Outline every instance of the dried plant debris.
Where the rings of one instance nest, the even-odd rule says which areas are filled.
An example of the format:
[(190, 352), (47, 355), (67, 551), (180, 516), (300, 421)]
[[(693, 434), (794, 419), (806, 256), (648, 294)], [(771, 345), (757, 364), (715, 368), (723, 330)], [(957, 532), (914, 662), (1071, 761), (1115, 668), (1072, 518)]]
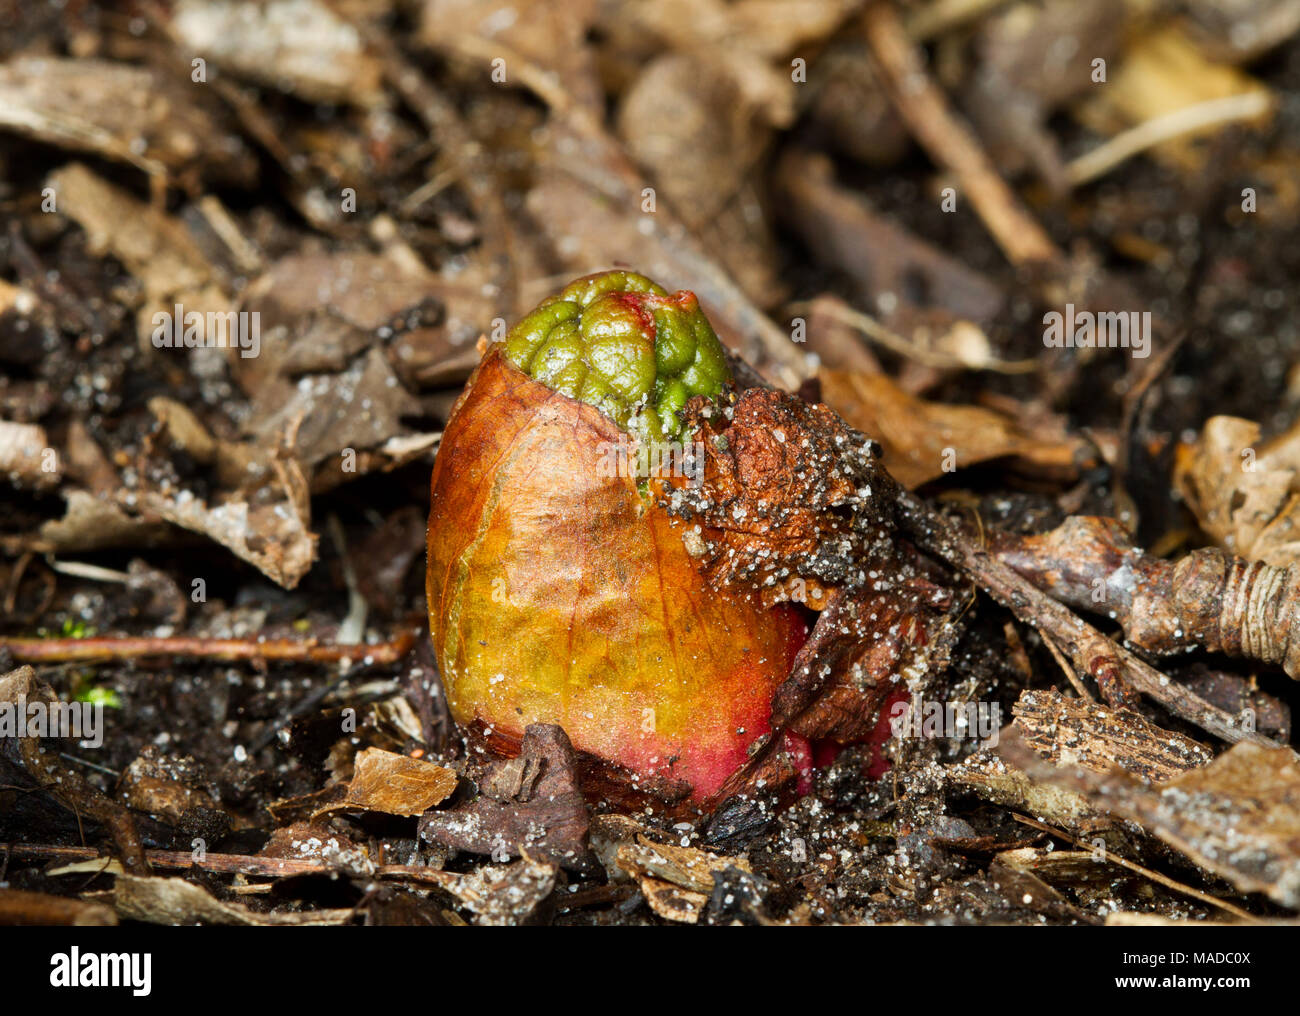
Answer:
[(471, 875), (460, 875), (448, 880), (444, 888), (475, 916), (475, 923), (487, 926), (519, 925), (543, 922), (556, 885), (559, 869), (555, 865), (534, 859), (525, 851), (519, 860), (504, 866), (484, 866)]
[(893, 553), (883, 541), (890, 517), (883, 491), (893, 483), (877, 461), (875, 446), (822, 405), (809, 405), (778, 391), (752, 388), (744, 391), (722, 420), (710, 407), (701, 409), (704, 462), (695, 466), (704, 479), (703, 486), (677, 485), (668, 492), (667, 509), (691, 525), (684, 538), (688, 550), (715, 582), (753, 585), (772, 603), (791, 598), (790, 579), (804, 580), (793, 589), (805, 595), (810, 583), (863, 585), (869, 579), (862, 562)]
[(1300, 819), (1300, 768), (1294, 752), (1286, 748), (1269, 749), (1241, 743), (1204, 768), (1176, 777), (1160, 787), (1159, 793), (1135, 794), (1118, 809), (1210, 870), (1230, 880), (1241, 892), (1262, 892), (1280, 904), (1292, 909), (1300, 908), (1300, 855), (1297, 851), (1297, 824)]
[[(277, 392), (286, 392), (299, 374), (342, 369), (353, 356), (383, 339), (394, 368), (406, 382), (442, 368), (447, 361), (463, 359), (483, 330), (485, 272), (475, 259), (454, 270), (436, 274), (400, 245), (379, 254), (366, 248), (344, 248), (328, 254), (298, 251), (278, 259), (249, 284), (246, 294), (247, 309), (261, 313), (265, 334), (274, 337), (283, 329), (283, 339), (267, 341), (265, 355), (235, 366), (241, 383), (252, 393), (273, 380), (278, 380)], [(458, 379), (456, 374), (448, 374), (448, 384)]]
[[(58, 699), (49, 685), (39, 680), (31, 667), (24, 666), (0, 677), (0, 714), (7, 728), (0, 740), (0, 761), (24, 789), (35, 789), (47, 794), (58, 807), (70, 811), (79, 824), (88, 818), (100, 824), (111, 836), (126, 868), (134, 874), (146, 874), (149, 870), (136, 821), (129, 810), (110, 798), (84, 776), (55, 754), (42, 750), (42, 736), (59, 732), (62, 736), (91, 735), (89, 728), (95, 717), (84, 717), (84, 711)], [(26, 720), (33, 715), (41, 719), (41, 725), (26, 726)]]
[[(780, 212), (782, 221), (799, 233), (821, 261), (843, 272), (853, 283), (853, 292), (892, 329), (906, 333), (925, 319), (952, 322), (960, 318), (979, 324), (994, 320), (1006, 298), (995, 283), (976, 269), (949, 256), (940, 248), (926, 242), (873, 208), (856, 193), (836, 183), (833, 164), (823, 156), (789, 151), (783, 158), (775, 180), (785, 201)], [(907, 299), (916, 289), (932, 289), (933, 295), (922, 304)]]
[(1045, 758), (1059, 764), (1073, 764), (1104, 773), (1116, 767), (1150, 782), (1159, 783), (1209, 763), (1213, 756), (1207, 747), (1182, 735), (1161, 729), (1137, 714), (1063, 696), (1055, 691), (1036, 691), (1025, 690), (1012, 710), (1027, 744)]
[(63, 495), (67, 503), (63, 516), (44, 522), (33, 534), (13, 539), (14, 545), (38, 553), (84, 551), (123, 546), (144, 547), (174, 542), (175, 531), (156, 514), (134, 515), (115, 504), (84, 490), (66, 489)]
[[(181, 222), (104, 179), (82, 163), (72, 163), (49, 175), (45, 184), (54, 195), (61, 213), (74, 219), (85, 232), (89, 249), (98, 254), (112, 254), (139, 282), (143, 292), (138, 313), (138, 339), (142, 348), (151, 343), (156, 324), (153, 316), (160, 312), (173, 312), (178, 303), (187, 312), (224, 314), (232, 309), (232, 301), (213, 266), (207, 260)], [(205, 349), (223, 358), (226, 350)]]
[(19, 59), (0, 66), (0, 129), (16, 131), (54, 145), (137, 166), (149, 173), (187, 175), (199, 171), (223, 182), (253, 183), (257, 166), (250, 148), (240, 135), (230, 130), (202, 91), (186, 87), (175, 78), (150, 69), (112, 61), (37, 57)]
[(1300, 601), (1300, 570), (1235, 557), (1215, 548), (1197, 549), (1174, 561), (1155, 558), (1134, 547), (1123, 527), (1115, 519), (1071, 517), (1055, 530), (1025, 538), (997, 532), (990, 537), (1000, 559), (1058, 599), (1095, 612), (1104, 612), (1119, 622), (1131, 642), (1153, 653), (1170, 654), (1197, 647), (1281, 665), (1293, 677), (1300, 677), (1300, 639), (1296, 611)]
[(165, 925), (196, 925), (288, 926), (338, 925), (350, 922), (353, 912), (351, 908), (321, 909), (296, 914), (288, 913), (260, 914), (240, 904), (219, 900), (202, 887), (184, 879), (163, 877), (141, 878), (128, 875), (118, 875), (111, 890), (86, 894), (87, 900), (107, 902), (122, 919)]
[(1208, 420), (1194, 445), (1180, 447), (1174, 479), (1203, 529), (1225, 550), (1249, 560), (1284, 568), (1296, 562), (1300, 554), (1300, 428), (1295, 426), (1268, 442), (1262, 441), (1259, 425), (1241, 418), (1218, 416)]
[(487, 53), (507, 53), (518, 56), (554, 75), (559, 87), (574, 102), (595, 111), (602, 102), (593, 51), (582, 43), (596, 22), (599, 4), (591, 0), (575, 2), (548, 0), (515, 7), (500, 0), (425, 0), (420, 6), (420, 39), (428, 45), (482, 60)]
[(859, 431), (870, 435), (881, 444), (883, 464), (896, 479), (913, 488), (962, 468), (997, 459), (1008, 459), (1016, 471), (1067, 480), (1077, 476), (1086, 454), (1081, 441), (1063, 434), (1055, 440), (1038, 430), (1032, 431), (999, 413), (981, 407), (936, 404), (907, 395), (885, 374), (824, 370), (820, 373), (825, 400)]
[(6, 888), (0, 890), (0, 926), (60, 926), (83, 927), (112, 926), (119, 923), (115, 910), (100, 903), (90, 902), (49, 894)]
[(950, 592), (918, 578), (885, 591), (836, 591), (792, 666), (790, 678), (779, 689), (773, 704), (773, 723), (813, 740), (830, 738), (844, 745), (861, 741), (877, 726), (884, 701), (901, 688), (919, 694), (946, 665), (958, 629), (952, 624), (960, 603)]
[[(1089, 90), (1087, 99), (1074, 108), (1082, 122), (1106, 136), (1132, 126), (1159, 122), (1160, 118), (1215, 101), (1245, 99), (1245, 114), (1235, 117), (1248, 130), (1262, 130), (1267, 124), (1269, 108), (1268, 89), (1243, 70), (1219, 61), (1194, 42), (1183, 24), (1172, 23), (1129, 40), (1117, 72), (1103, 91)], [(1155, 146), (1150, 155), (1187, 175), (1202, 171), (1211, 155), (1211, 147), (1193, 131), (1187, 136), (1177, 136)]]
[(554, 725), (532, 724), (525, 731), (517, 757), (489, 763), (477, 780), (478, 792), (471, 800), (450, 808), (426, 813), (420, 824), (420, 836), (458, 849), (500, 858), (527, 856), (580, 871), (590, 871), (594, 863), (588, 848), (588, 811), (579, 786), (574, 749), (562, 729)]
[(459, 778), (453, 770), (429, 762), (371, 747), (360, 752), (356, 758), (354, 772), (345, 797), (341, 801), (326, 808), (323, 812), (342, 810), (376, 811), (394, 815), (416, 816), (441, 803), (455, 790)]
[[(702, 235), (708, 250), (750, 295), (768, 302), (781, 286), (777, 267), (771, 260), (770, 225), (766, 222), (763, 206), (746, 185), (749, 168), (768, 146), (772, 135), (769, 120), (782, 105), (789, 109), (788, 90), (776, 76), (774, 94), (749, 94), (725, 61), (702, 61), (695, 55), (674, 53), (651, 60), (625, 94), (618, 115), (619, 133), (630, 156), (650, 176), (669, 205), (679, 211), (688, 227)], [(726, 118), (720, 121), (715, 111), (726, 110)]]
[(318, 861), (323, 870), (365, 880), (373, 879), (378, 868), (364, 843), (359, 843), (337, 827), (337, 823), (327, 824), (314, 820), (300, 821), (278, 827), (258, 855), (264, 858), (279, 858), (291, 861)]
[(0, 473), (6, 474), (11, 483), (18, 487), (37, 488), (55, 486), (60, 481), (57, 451), (51, 447), (45, 431), (40, 425), (16, 423), (0, 420)]
[(1105, 812), (1104, 805), (1094, 804), (1077, 791), (1033, 778), (1006, 760), (1001, 753), (992, 749), (986, 749), (969, 756), (947, 772), (947, 778), (956, 786), (969, 791), (984, 799), (1035, 817), (1053, 826), (1065, 829), (1077, 835), (1088, 835), (1110, 830), (1117, 822)]
[(223, 832), (233, 824), (232, 817), (221, 807), (218, 789), (194, 757), (167, 755), (155, 745), (147, 745), (123, 773), (117, 788), (119, 797), (133, 809), (159, 817), (172, 825), (211, 831), (214, 827)]
[(719, 883), (719, 876), (732, 870), (753, 874), (745, 859), (711, 854), (698, 849), (650, 842), (643, 836), (639, 836), (636, 843), (620, 846), (617, 853), (617, 865), (636, 880), (650, 908), (661, 917), (675, 922), (693, 924), (698, 923)]
[(1245, 677), (1223, 670), (1213, 669), (1202, 663), (1196, 663), (1179, 674), (1180, 680), (1190, 691), (1229, 714), (1252, 717), (1256, 728), (1261, 734), (1280, 743), (1290, 743), (1293, 726), (1291, 707), (1279, 697), (1263, 690), (1254, 676)]
[[(292, 490), (290, 497), (255, 505), (239, 500), (212, 506), (185, 490), (170, 495), (158, 492), (144, 492), (139, 501), (149, 512), (180, 527), (206, 536), (256, 567), (278, 584), (290, 589), (297, 585), (315, 561), (317, 537), (310, 529), (309, 503)], [(296, 464), (290, 461), (282, 467), (282, 476), (305, 495), (305, 484), (300, 473), (295, 477)]]
[(297, 431), (296, 455), (306, 468), (314, 468), (329, 456), (340, 459), (345, 450), (367, 450), (382, 446), (391, 439), (409, 436), (409, 431), (400, 423), (403, 415), (420, 415), (419, 402), (402, 387), (383, 353), (377, 349), (371, 349), (337, 375), (309, 375), (300, 379), (292, 396), (265, 418), (251, 422), (263, 438), (273, 441), (298, 419), (302, 421)]
[(1017, 901), (1019, 905), (1032, 912), (1062, 923), (1073, 924), (1101, 924), (1100, 918), (1094, 917), (1072, 905), (1063, 894), (1043, 880), (1034, 871), (1008, 863), (1004, 855), (998, 854), (990, 864), (990, 875), (993, 885), (1009, 899)]
[(171, 14), (171, 25), (183, 47), (241, 76), (292, 92), (307, 101), (355, 103), (367, 107), (383, 101), (380, 86), (382, 71), (377, 61), (365, 51), (363, 42), (355, 28), (339, 18), (329, 4), (315, 0), (279, 0), (267, 4), (237, 0), (219, 0), (213, 3), (182, 0)]
[(1118, 771), (1103, 775), (1072, 767), (1058, 768), (1026, 758), (1027, 747), (1012, 748), (1011, 757), (1036, 779), (1075, 789), (1090, 802), (1126, 819), (1181, 852), (1202, 868), (1225, 878), (1243, 893), (1260, 892), (1289, 909), (1300, 909), (1300, 856), (1296, 851), (1297, 798), (1300, 793), (1300, 764), (1290, 748), (1267, 748), (1243, 742), (1206, 765), (1193, 769), (1153, 786)]
[(713, 854), (695, 848), (652, 842), (643, 835), (638, 835), (635, 843), (625, 844), (618, 849), (617, 864), (631, 876), (649, 875), (707, 896), (714, 888), (716, 875), (732, 868), (753, 872), (746, 859)]
[(1065, 185), (1063, 157), (1052, 133), (1045, 129), (1044, 120), (1056, 109), (1090, 90), (1092, 84), (1087, 61), (1060, 60), (1060, 51), (1052, 49), (1059, 39), (1071, 39), (1092, 57), (1112, 60), (1118, 46), (1124, 4), (1111, 0), (1083, 6), (1057, 0), (1032, 10), (1008, 11), (991, 17), (979, 27), (974, 45), (978, 56), (969, 73), (978, 75), (980, 87), (964, 90), (964, 104), (998, 163), (1015, 172), (1031, 167), (1050, 185), (1059, 189)]

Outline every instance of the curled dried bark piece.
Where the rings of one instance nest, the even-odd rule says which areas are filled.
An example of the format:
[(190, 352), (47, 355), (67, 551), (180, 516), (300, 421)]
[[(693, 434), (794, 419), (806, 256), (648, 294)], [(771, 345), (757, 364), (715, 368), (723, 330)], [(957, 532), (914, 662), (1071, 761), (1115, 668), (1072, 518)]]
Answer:
[(1042, 756), (1057, 764), (1075, 763), (1097, 772), (1107, 772), (1116, 766), (1149, 782), (1158, 782), (1208, 763), (1213, 757), (1212, 752), (1202, 744), (1180, 734), (1159, 728), (1136, 713), (1065, 697), (1052, 690), (1025, 690), (1013, 707), (1014, 718), (1024, 733), (1026, 743)]
[(1153, 653), (1171, 654), (1199, 648), (1281, 665), (1292, 678), (1300, 676), (1300, 569), (1276, 567), (1236, 557), (1216, 548), (1197, 549), (1175, 562), (1153, 557), (1134, 547), (1123, 528), (1114, 519), (1074, 516), (1052, 531), (1027, 538), (999, 532), (989, 538), (998, 557), (1053, 597), (1075, 606), (1109, 614), (1120, 624), (1130, 642)]

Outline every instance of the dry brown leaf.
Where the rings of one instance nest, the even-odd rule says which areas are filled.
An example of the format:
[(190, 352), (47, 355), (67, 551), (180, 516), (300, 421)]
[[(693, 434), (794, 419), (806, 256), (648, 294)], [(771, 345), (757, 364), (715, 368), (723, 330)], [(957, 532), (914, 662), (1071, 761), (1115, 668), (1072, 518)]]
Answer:
[(419, 833), (422, 839), (469, 852), (502, 857), (527, 856), (578, 871), (591, 871), (594, 867), (589, 847), (589, 816), (579, 783), (576, 754), (563, 728), (550, 724), (530, 724), (520, 741), (518, 756), (493, 761), (481, 772), (474, 774), (480, 792), (472, 799), (450, 808), (427, 813), (420, 822)]
[(869, 738), (885, 701), (899, 688), (904, 674), (912, 687), (921, 687), (947, 667), (950, 650), (961, 630), (954, 622), (963, 602), (951, 592), (918, 578), (892, 583), (886, 590), (862, 589), (834, 591), (791, 667), (789, 676), (773, 698), (773, 724), (814, 740), (829, 738), (844, 745)]
[(315, 0), (273, 0), (263, 3), (234, 0), (180, 0), (172, 16), (172, 26), (186, 47), (239, 75), (292, 92), (307, 101), (344, 102), (368, 108), (382, 101), (382, 65), (367, 52), (355, 27), (340, 19), (329, 4)]
[(140, 547), (168, 542), (174, 535), (174, 531), (156, 517), (134, 517), (110, 501), (83, 490), (65, 490), (64, 495), (66, 505), (64, 517), (44, 522), (35, 533), (4, 540), (4, 546), (31, 550), (41, 553), (94, 550), (106, 547)]
[(1300, 759), (1290, 747), (1270, 748), (1242, 741), (1205, 766), (1193, 769), (1158, 785), (1149, 785), (1117, 769), (1104, 774), (1073, 766), (1057, 766), (1043, 760), (1018, 737), (1003, 737), (997, 750), (1037, 785), (1045, 784), (1085, 798), (1089, 805), (1135, 824), (1189, 857), (1204, 869), (1224, 877), (1243, 893), (1263, 892), (1281, 906), (1300, 911)]
[(638, 881), (641, 892), (652, 911), (663, 918), (681, 923), (693, 924), (697, 923), (709, 899), (708, 895), (683, 888), (671, 882), (654, 878), (648, 875), (639, 875)]
[(628, 153), (657, 187), (656, 201), (665, 200), (710, 252), (751, 296), (769, 303), (782, 282), (771, 254), (772, 240), (763, 208), (748, 181), (753, 164), (765, 149), (772, 134), (767, 122), (773, 103), (747, 95), (722, 65), (683, 54), (669, 53), (645, 66), (624, 96), (618, 115), (618, 130)]
[(1300, 911), (1300, 762), (1290, 748), (1271, 749), (1243, 741), (1208, 765), (1170, 780), (1156, 791), (1135, 795), (1124, 807), (1136, 821), (1210, 870), (1224, 876), (1243, 892), (1262, 892), (1281, 905)]
[(147, 402), (149, 410), (166, 429), (171, 440), (182, 450), (197, 462), (206, 465), (214, 460), (218, 452), (218, 445), (210, 432), (190, 407), (174, 399), (164, 396), (155, 396)]
[(269, 405), (267, 399), (259, 399), (264, 408), (247, 424), (264, 445), (272, 445), (298, 420), (295, 455), (309, 469), (349, 447), (355, 451), (372, 449), (394, 438), (410, 436), (410, 430), (401, 423), (401, 416), (420, 414), (420, 404), (399, 382), (382, 351), (373, 347), (339, 374), (308, 375), (295, 386), (293, 396), (283, 403)]
[(139, 497), (143, 507), (169, 522), (212, 539), (257, 568), (278, 584), (288, 589), (294, 588), (315, 561), (317, 536), (309, 530), (310, 516), (300, 511), (293, 498), (255, 506), (245, 501), (234, 501), (212, 506), (186, 491), (170, 494), (148, 491)]
[[(378, 345), (374, 332), (432, 297), (442, 306), (441, 324), (407, 330), (391, 340), (390, 353), (393, 368), (405, 382), (433, 385), (446, 364), (474, 354), (474, 342), (493, 315), (490, 298), (485, 295), (486, 272), (474, 262), (458, 273), (437, 274), (395, 250), (382, 254), (359, 249), (346, 249), (327, 254), (297, 253), (280, 258), (248, 286), (244, 305), (261, 315), (264, 340), (261, 356), (233, 364), (236, 378), (246, 391), (260, 398), (264, 389), (273, 401), (293, 396), (292, 374), (339, 369), (366, 345)], [(474, 364), (459, 362), (451, 378), (462, 381)], [(327, 362), (321, 353), (326, 345), (340, 347), (334, 362)], [(353, 334), (338, 334), (348, 328)]]
[(1208, 420), (1194, 445), (1179, 447), (1174, 473), (1175, 485), (1207, 534), (1223, 549), (1245, 558), (1284, 568), (1300, 560), (1300, 481), (1296, 480), (1300, 461), (1300, 427), (1295, 427), (1267, 444), (1259, 444), (1260, 428), (1253, 421), (1218, 415)]
[[(826, 37), (856, 5), (852, 0), (695, 0), (637, 0), (609, 6), (609, 17), (601, 25), (614, 32), (656, 37), (664, 44), (678, 48), (708, 47), (713, 53), (737, 48), (771, 60)], [(683, 25), (690, 25), (690, 32), (683, 31)]]
[(85, 151), (119, 162), (125, 162), (151, 173), (202, 166), (209, 175), (252, 185), (256, 175), (255, 157), (238, 135), (221, 130), (220, 123), (200, 105), (201, 91), (181, 85), (149, 68), (104, 60), (40, 58), (20, 58), (0, 67), (0, 127), (64, 148)]
[(319, 811), (311, 817), (338, 810), (371, 811), (409, 817), (417, 816), (445, 800), (455, 789), (459, 778), (454, 771), (430, 762), (375, 748), (367, 748), (358, 755), (355, 762), (355, 771), (345, 799)]
[(855, 428), (882, 444), (885, 468), (900, 482), (912, 489), (954, 470), (994, 459), (1011, 458), (1019, 469), (1064, 479), (1077, 475), (1077, 461), (1083, 450), (1082, 442), (1063, 435), (1057, 438), (1036, 436), (1025, 431), (1013, 420), (983, 407), (934, 403), (906, 394), (886, 375), (824, 369), (820, 373), (824, 401)]
[(627, 844), (618, 848), (617, 865), (632, 876), (649, 875), (697, 893), (707, 894), (712, 892), (715, 874), (723, 872), (731, 866), (746, 872), (752, 872), (749, 862), (741, 857), (718, 855), (695, 848), (671, 844), (655, 843), (643, 835), (637, 835), (635, 844)]

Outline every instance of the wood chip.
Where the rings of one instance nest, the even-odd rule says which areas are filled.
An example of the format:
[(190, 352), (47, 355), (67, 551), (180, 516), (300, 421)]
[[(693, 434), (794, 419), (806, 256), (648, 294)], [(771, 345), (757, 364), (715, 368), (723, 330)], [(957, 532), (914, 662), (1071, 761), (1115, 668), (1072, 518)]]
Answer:
[(1209, 763), (1214, 755), (1206, 746), (1183, 735), (1160, 728), (1133, 712), (1079, 699), (1067, 698), (1054, 690), (1027, 690), (1023, 692), (1012, 710), (1028, 744), (1043, 757), (1058, 764), (1077, 764), (1097, 772), (1107, 772), (1116, 766), (1149, 782), (1160, 782)]
[(643, 835), (638, 835), (636, 843), (620, 847), (617, 857), (618, 865), (633, 876), (648, 875), (670, 882), (683, 888), (708, 895), (713, 890), (715, 873), (720, 873), (732, 866), (746, 872), (752, 872), (749, 862), (741, 857), (717, 855), (696, 848), (654, 843)]

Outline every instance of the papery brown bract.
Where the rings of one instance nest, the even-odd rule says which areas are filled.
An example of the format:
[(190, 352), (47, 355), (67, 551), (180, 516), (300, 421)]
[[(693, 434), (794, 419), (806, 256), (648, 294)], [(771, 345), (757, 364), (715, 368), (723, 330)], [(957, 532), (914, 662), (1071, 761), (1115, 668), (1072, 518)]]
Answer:
[(683, 541), (688, 524), (671, 516), (655, 503), (663, 481), (650, 480), (643, 495), (634, 476), (608, 476), (608, 451), (628, 437), (601, 412), (532, 381), (492, 348), (471, 378), (446, 427), (432, 477), (427, 582), (430, 624), (452, 714), (457, 721), (517, 738), (529, 723), (559, 723), (578, 750), (625, 767), (641, 785), (686, 780), (696, 801), (708, 798), (745, 759), (749, 745), (768, 730), (772, 698), (804, 636), (802, 622), (787, 607), (772, 611), (743, 589), (710, 589)]

